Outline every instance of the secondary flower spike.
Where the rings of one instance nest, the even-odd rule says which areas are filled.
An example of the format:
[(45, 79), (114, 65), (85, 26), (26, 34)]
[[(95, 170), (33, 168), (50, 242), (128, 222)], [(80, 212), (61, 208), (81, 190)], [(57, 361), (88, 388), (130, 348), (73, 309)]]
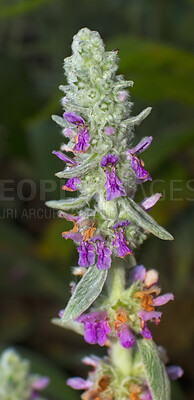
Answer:
[(123, 196), (127, 196), (122, 181), (117, 178), (116, 173), (115, 165), (118, 161), (119, 160), (115, 153), (114, 155), (108, 154), (108, 155), (103, 157), (101, 161), (100, 166), (105, 168), (105, 173), (107, 178), (106, 182), (104, 186), (107, 190), (106, 191), (106, 200), (108, 201), (112, 200), (117, 197)]

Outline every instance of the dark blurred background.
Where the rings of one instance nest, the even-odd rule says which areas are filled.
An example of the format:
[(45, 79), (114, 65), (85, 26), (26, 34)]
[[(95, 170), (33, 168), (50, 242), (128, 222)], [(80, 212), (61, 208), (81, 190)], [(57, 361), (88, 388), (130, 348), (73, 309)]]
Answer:
[(56, 213), (45, 207), (45, 200), (59, 198), (61, 184), (53, 174), (62, 169), (62, 163), (51, 154), (53, 149), (58, 149), (61, 143), (60, 128), (51, 121), (51, 114), (61, 114), (59, 84), (65, 84), (62, 67), (64, 57), (71, 55), (72, 36), (82, 27), (98, 30), (105, 41), (107, 51), (119, 47), (120, 65), (119, 73), (136, 83), (130, 93), (134, 103), (133, 116), (147, 106), (153, 106), (152, 114), (136, 130), (136, 143), (144, 135), (153, 135), (154, 141), (143, 157), (153, 178), (153, 182), (140, 187), (137, 197), (139, 201), (155, 192), (162, 192), (163, 197), (151, 213), (157, 221), (165, 226), (176, 237), (174, 242), (163, 242), (151, 236), (137, 253), (137, 261), (145, 264), (146, 268), (159, 268), (162, 287), (167, 291), (174, 291), (176, 301), (164, 307), (163, 320), (154, 332), (156, 342), (166, 347), (172, 364), (180, 364), (185, 372), (184, 376), (174, 388), (174, 400), (192, 399), (192, 387), (194, 350), (192, 346), (194, 322), (193, 317), (194, 295), (192, 289), (193, 237), (192, 227), (194, 220), (194, 72), (194, 0), (188, 0), (23, 0), (0, 0), (0, 52), (1, 56), (0, 71), (0, 132), (1, 138), (0, 155), (1, 159), (0, 180), (2, 191), (0, 206), (1, 213), (0, 280), (1, 314), (0, 347), (13, 345), (25, 356), (31, 358), (33, 370), (50, 375), (53, 382), (47, 392), (48, 398), (56, 400), (79, 399), (79, 394), (66, 387), (65, 378), (71, 375), (85, 375), (79, 359), (86, 353), (103, 354), (103, 349), (86, 345), (81, 337), (51, 324), (50, 319), (57, 316), (58, 311), (64, 307), (69, 296), (70, 266), (76, 265), (77, 257), (74, 244), (61, 238), (61, 232), (69, 228), (65, 221), (56, 218)]

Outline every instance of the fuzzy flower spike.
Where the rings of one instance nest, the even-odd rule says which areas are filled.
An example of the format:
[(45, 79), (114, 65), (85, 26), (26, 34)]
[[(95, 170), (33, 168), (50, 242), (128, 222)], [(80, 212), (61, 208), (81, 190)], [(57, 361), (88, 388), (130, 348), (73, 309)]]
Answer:
[[(64, 198), (57, 201), (51, 201), (46, 204), (59, 210), (59, 216), (73, 223), (73, 228), (62, 233), (64, 238), (73, 240), (78, 252), (76, 265), (73, 269), (74, 280), (70, 285), (71, 296), (66, 306), (54, 321), (58, 325), (83, 335), (83, 339), (89, 344), (108, 347), (107, 356), (100, 358), (93, 356), (84, 358), (83, 362), (93, 368), (87, 377), (68, 378), (67, 384), (74, 389), (83, 390), (82, 400), (171, 400), (169, 379), (180, 377), (183, 373), (180, 367), (167, 365), (161, 351), (153, 341), (151, 323), (159, 324), (162, 314), (161, 308), (175, 297), (171, 293), (161, 294), (161, 289), (158, 285), (158, 272), (154, 269), (147, 270), (143, 265), (137, 265), (135, 258), (136, 250), (151, 233), (162, 240), (173, 240), (172, 236), (148, 214), (162, 196), (159, 192), (136, 202), (136, 191), (139, 184), (151, 179), (149, 173), (144, 167), (144, 162), (137, 157), (151, 145), (152, 137), (145, 137), (137, 144), (128, 149), (128, 143), (133, 143), (135, 126), (148, 116), (151, 110), (150, 106), (136, 116), (131, 115), (132, 104), (127, 89), (134, 84), (116, 73), (118, 66), (118, 51), (105, 51), (104, 44), (98, 33), (84, 27), (74, 37), (72, 47), (72, 55), (64, 60), (64, 67), (67, 85), (60, 87), (64, 93), (63, 101), (64, 111), (63, 117), (53, 116), (54, 120), (60, 125), (65, 142), (59, 151), (52, 152), (65, 163), (65, 168), (56, 174), (60, 178), (65, 179)], [(73, 152), (73, 157), (66, 156), (65, 152)], [(67, 190), (71, 196), (66, 196)]]

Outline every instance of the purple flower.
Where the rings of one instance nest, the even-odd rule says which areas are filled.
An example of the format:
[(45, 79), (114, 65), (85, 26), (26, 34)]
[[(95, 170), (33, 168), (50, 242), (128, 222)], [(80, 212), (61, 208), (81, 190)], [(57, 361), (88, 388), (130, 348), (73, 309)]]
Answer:
[(140, 204), (140, 205), (145, 211), (149, 212), (152, 208), (155, 205), (162, 195), (161, 193), (157, 193), (149, 197), (144, 199)]
[(107, 178), (106, 182), (104, 186), (107, 190), (106, 191), (106, 200), (108, 201), (112, 200), (117, 197), (123, 196), (127, 196), (125, 190), (123, 186), (123, 182), (121, 180), (120, 181), (116, 175), (116, 171), (114, 165), (118, 162), (118, 158), (115, 153), (114, 155), (108, 154), (108, 155), (103, 157), (101, 161), (100, 165), (105, 168), (105, 173)]
[(114, 134), (115, 130), (116, 129), (110, 126), (106, 126), (104, 130), (104, 133), (108, 136), (112, 136), (110, 135)]
[(152, 304), (155, 306), (159, 306), (163, 305), (167, 303), (171, 300), (174, 300), (174, 295), (172, 293), (168, 293), (157, 297), (154, 299), (153, 300)]
[(106, 245), (106, 243), (104, 239), (100, 236), (97, 236), (93, 238), (93, 241), (96, 242), (97, 249), (96, 250), (96, 254), (98, 254), (97, 268), (101, 270), (109, 269), (111, 265), (111, 256), (112, 252), (111, 251)]
[(132, 282), (136, 282), (140, 280), (143, 281), (144, 281), (146, 273), (146, 270), (144, 266), (142, 265), (138, 265), (136, 266), (131, 270), (130, 275), (130, 279), (134, 281)]
[(152, 400), (152, 398), (151, 393), (149, 389), (147, 389), (146, 392), (143, 393), (140, 398), (142, 400)]
[(167, 373), (169, 377), (171, 380), (175, 380), (179, 378), (183, 375), (184, 372), (180, 366), (173, 365), (166, 368), (167, 369)]
[(57, 151), (52, 151), (52, 154), (54, 154), (63, 161), (65, 162), (71, 166), (75, 166), (77, 165), (76, 161), (75, 161), (71, 158), (65, 155), (61, 152), (60, 151), (56, 152)]
[(139, 315), (140, 318), (144, 321), (154, 320), (156, 321), (160, 319), (162, 314), (161, 312), (155, 311), (148, 311), (140, 310), (138, 315)]
[(31, 399), (34, 399), (39, 398), (39, 395), (38, 391), (43, 390), (47, 387), (50, 382), (50, 378), (46, 376), (44, 377), (40, 377), (35, 380), (31, 383), (31, 388), (32, 390), (31, 395)]
[(36, 380), (32, 382), (32, 386), (31, 384), (32, 389), (36, 390), (40, 391), (38, 390), (42, 390), (44, 389), (48, 386), (50, 382), (50, 378), (46, 376), (38, 378)]
[(83, 118), (73, 112), (67, 112), (63, 114), (65, 118), (69, 123), (76, 125), (76, 126), (78, 129), (78, 133), (74, 139), (76, 142), (76, 144), (74, 148), (74, 151), (83, 153), (87, 150), (88, 146), (89, 148), (90, 136), (88, 132), (87, 127)]
[(136, 342), (134, 333), (131, 331), (127, 324), (122, 324), (119, 331), (117, 335), (120, 343), (123, 347), (128, 349), (132, 347), (135, 343)]
[(103, 157), (100, 164), (103, 167), (111, 167), (117, 163), (119, 159), (116, 155), (116, 154), (113, 155), (109, 154), (108, 155)]
[(75, 241), (75, 242), (79, 242), (82, 241), (83, 237), (82, 236), (79, 232), (74, 230), (73, 228), (72, 230), (71, 230), (67, 232), (63, 232), (62, 235), (65, 239), (71, 239)]
[(150, 339), (152, 339), (152, 334), (150, 330), (148, 328), (146, 323), (145, 321), (141, 331), (141, 335), (145, 338), (149, 340)]
[(152, 180), (151, 177), (148, 172), (144, 169), (144, 165), (143, 161), (138, 159), (137, 154), (141, 153), (147, 149), (151, 143), (151, 142), (153, 138), (150, 136), (151, 137), (146, 137), (141, 140), (138, 145), (137, 145), (133, 148), (129, 150), (127, 150), (127, 154), (128, 158), (131, 162), (131, 167), (136, 174), (137, 178), (139, 182), (138, 183), (144, 182), (147, 180)]
[(62, 186), (63, 191), (64, 190), (71, 191), (76, 191), (77, 189), (77, 185), (81, 183), (81, 182), (80, 178), (74, 177), (76, 178), (71, 178), (67, 181), (66, 185)]
[(117, 247), (117, 254), (119, 257), (123, 257), (128, 254), (133, 254), (132, 250), (127, 246), (127, 244), (126, 240), (124, 236), (124, 227), (130, 224), (130, 222), (128, 221), (121, 221), (123, 222), (118, 222), (117, 224), (113, 226), (113, 228), (115, 232), (115, 238), (112, 243), (113, 245), (113, 246)]
[(74, 151), (83, 153), (87, 150), (88, 146), (89, 148), (90, 136), (88, 132), (86, 127), (85, 129), (79, 128), (78, 133), (79, 134), (75, 137), (75, 141), (77, 141), (77, 142), (74, 148)]
[(104, 345), (107, 339), (107, 333), (108, 335), (111, 331), (107, 321), (108, 316), (106, 311), (101, 311), (99, 312), (94, 312), (90, 314), (84, 314), (80, 316), (77, 320), (79, 322), (84, 324), (85, 331), (84, 336), (84, 338), (87, 343), (94, 344), (98, 344), (102, 347)]
[(83, 241), (79, 244), (81, 245), (78, 247), (79, 256), (79, 259), (78, 264), (82, 267), (87, 267), (93, 265), (95, 261), (95, 249), (92, 243), (90, 243), (87, 241)]
[(77, 126), (81, 126), (79, 125), (85, 126), (85, 122), (83, 118), (73, 112), (66, 112), (63, 114), (65, 118), (68, 122)]
[(92, 384), (93, 383), (89, 380), (85, 380), (79, 377), (73, 377), (75, 378), (70, 378), (66, 381), (67, 385), (73, 388), (73, 389), (80, 390), (87, 390), (91, 388)]

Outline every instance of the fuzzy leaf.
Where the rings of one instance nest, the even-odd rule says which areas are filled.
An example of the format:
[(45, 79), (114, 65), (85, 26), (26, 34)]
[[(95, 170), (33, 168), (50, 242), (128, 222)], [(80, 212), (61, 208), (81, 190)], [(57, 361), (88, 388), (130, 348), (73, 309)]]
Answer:
[(83, 207), (87, 201), (89, 199), (85, 198), (79, 197), (77, 198), (68, 198), (60, 200), (53, 200), (46, 202), (46, 205), (49, 207), (60, 210), (67, 211), (74, 209), (79, 209)]
[(99, 158), (99, 154), (96, 153), (91, 156), (86, 158), (81, 164), (77, 166), (72, 168), (68, 168), (63, 171), (56, 173), (55, 175), (60, 178), (67, 178), (79, 176), (83, 175), (89, 171), (90, 171), (102, 157), (101, 155)]
[(103, 270), (98, 270), (96, 266), (91, 266), (93, 267), (89, 267), (87, 271), (77, 285), (74, 292), (67, 305), (66, 309), (65, 309), (61, 320), (62, 324), (70, 320), (75, 319), (80, 315), (87, 309), (88, 309), (98, 296), (101, 292), (107, 277), (107, 270), (101, 271)]
[(122, 201), (123, 211), (121, 218), (126, 218), (126, 216), (129, 220), (134, 222), (142, 228), (163, 240), (173, 240), (173, 236), (164, 229), (164, 228), (157, 224), (157, 222), (145, 211), (144, 211), (142, 207), (137, 204), (130, 198), (122, 198), (121, 203)]
[(146, 380), (152, 396), (152, 400), (170, 400), (171, 396), (170, 389), (170, 383), (166, 371), (164, 364), (160, 358), (157, 347), (153, 341), (144, 339), (138, 339), (138, 345), (140, 353), (144, 368), (144, 371), (146, 376)]
[(84, 328), (83, 324), (79, 323), (76, 321), (69, 321), (65, 323), (62, 323), (62, 320), (59, 318), (53, 318), (51, 321), (53, 324), (66, 329), (71, 330), (76, 333), (82, 335), (84, 335)]
[(150, 113), (152, 109), (152, 107), (146, 107), (148, 108), (144, 109), (141, 113), (134, 117), (129, 118), (125, 120), (121, 123), (122, 125), (122, 126), (126, 127), (130, 126), (139, 125)]

